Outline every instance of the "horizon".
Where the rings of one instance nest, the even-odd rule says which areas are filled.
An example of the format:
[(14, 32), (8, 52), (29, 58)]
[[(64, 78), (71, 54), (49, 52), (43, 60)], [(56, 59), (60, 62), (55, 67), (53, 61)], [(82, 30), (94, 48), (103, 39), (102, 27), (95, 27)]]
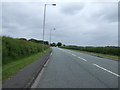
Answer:
[[(112, 45), (106, 45), (106, 46), (92, 46), (92, 45), (82, 46), (82, 45), (75, 45), (75, 44), (65, 44), (61, 42), (60, 43), (62, 43), (62, 45), (65, 45), (65, 46), (77, 46), (77, 47), (120, 47), (119, 45), (113, 46)], [(10, 36), (5, 36), (5, 37), (9, 37), (14, 39), (23, 39), (23, 38), (26, 39), (28, 42), (30, 39), (34, 39), (39, 41), (43, 41), (42, 39), (35, 39), (35, 38), (30, 38), (30, 39), (27, 39), (23, 37), (20, 37), (20, 38), (15, 38)], [(52, 45), (53, 43), (57, 44), (59, 41), (58, 42), (51, 42)], [(44, 41), (47, 41), (47, 40), (44, 40)], [(2, 37), (4, 37), (3, 35)], [(49, 41), (48, 42), (49, 43)], [(1, 35), (0, 35), (1, 36)]]

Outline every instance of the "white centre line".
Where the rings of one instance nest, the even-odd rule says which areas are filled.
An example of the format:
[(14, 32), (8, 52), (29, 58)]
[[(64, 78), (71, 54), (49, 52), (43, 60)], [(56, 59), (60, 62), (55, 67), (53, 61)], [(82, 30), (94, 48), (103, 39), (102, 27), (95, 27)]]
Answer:
[(75, 56), (77, 55), (73, 54), (71, 55)]
[(82, 60), (87, 61), (87, 60), (81, 57), (77, 57)]
[(120, 75), (117, 74), (113, 72), (102, 67), (96, 64), (92, 64), (95, 66), (99, 68), (112, 74), (118, 77), (120, 77)]

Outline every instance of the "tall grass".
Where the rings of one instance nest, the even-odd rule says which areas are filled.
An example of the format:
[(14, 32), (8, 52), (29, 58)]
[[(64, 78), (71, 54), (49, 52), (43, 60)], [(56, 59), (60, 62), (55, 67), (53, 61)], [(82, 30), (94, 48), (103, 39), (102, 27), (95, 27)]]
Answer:
[[(17, 60), (21, 58), (26, 57), (39, 52), (42, 52), (42, 45), (38, 43), (31, 42), (26, 40), (15, 39), (10, 37), (7, 37), (3, 36), (2, 39), (2, 61), (3, 65), (4, 65), (13, 61)], [(45, 45), (45, 50), (49, 48), (49, 46)]]

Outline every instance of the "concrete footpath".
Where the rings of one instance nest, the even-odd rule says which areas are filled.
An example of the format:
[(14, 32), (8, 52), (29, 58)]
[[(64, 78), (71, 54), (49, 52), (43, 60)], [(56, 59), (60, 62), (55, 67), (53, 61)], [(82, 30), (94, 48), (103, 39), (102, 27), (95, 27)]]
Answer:
[(6, 88), (27, 88), (31, 87), (32, 84), (36, 78), (39, 73), (42, 69), (44, 65), (49, 58), (51, 53), (51, 51), (50, 51), (47, 53), (38, 60), (27, 66), (18, 72), (10, 78), (3, 83), (2, 87), (3, 89)]

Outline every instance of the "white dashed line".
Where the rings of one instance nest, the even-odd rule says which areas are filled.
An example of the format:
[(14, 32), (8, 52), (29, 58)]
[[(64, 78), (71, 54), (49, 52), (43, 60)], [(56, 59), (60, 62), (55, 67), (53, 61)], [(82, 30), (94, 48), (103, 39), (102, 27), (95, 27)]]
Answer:
[[(101, 69), (114, 75), (118, 77), (120, 77), (120, 75), (117, 74), (111, 71), (100, 66), (96, 64), (92, 64), (95, 66)], [(84, 61), (88, 61), (87, 60), (81, 57), (77, 57), (80, 59)], [(74, 56), (75, 56), (77, 55), (70, 53), (72, 52), (67, 52), (70, 54)]]
[(77, 55), (73, 54), (71, 55), (75, 56)]
[(87, 60), (81, 57), (77, 57), (82, 60), (87, 61)]
[[(114, 75), (118, 77), (120, 77), (120, 75), (117, 74), (111, 71), (100, 66), (96, 64), (92, 64), (95, 66), (101, 69)], [(80, 59), (84, 61), (88, 61), (87, 60), (81, 57), (77, 57)], [(74, 56), (75, 56), (77, 55), (70, 53), (72, 52), (67, 52), (70, 54)]]
[(113, 72), (102, 67), (96, 64), (92, 64), (95, 66), (99, 68), (112, 74), (118, 77), (120, 77), (120, 75), (117, 74)]

